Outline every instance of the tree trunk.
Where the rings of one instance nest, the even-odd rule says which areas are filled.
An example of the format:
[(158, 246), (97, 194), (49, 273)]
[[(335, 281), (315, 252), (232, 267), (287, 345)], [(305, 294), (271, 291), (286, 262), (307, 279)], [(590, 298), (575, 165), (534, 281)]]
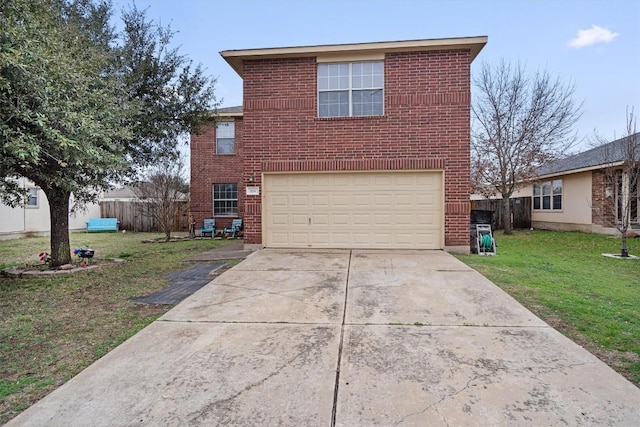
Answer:
[(622, 234), (621, 241), (621, 257), (625, 258), (629, 257), (629, 249), (627, 243), (627, 235), (626, 228), (625, 230)]
[(503, 197), (502, 202), (503, 221), (504, 225), (504, 234), (508, 235), (512, 234), (511, 214), (510, 207), (510, 199)]
[(56, 267), (62, 265), (71, 263), (69, 236), (69, 204), (70, 192), (54, 188), (56, 187), (45, 190), (50, 208), (51, 244), (51, 266)]

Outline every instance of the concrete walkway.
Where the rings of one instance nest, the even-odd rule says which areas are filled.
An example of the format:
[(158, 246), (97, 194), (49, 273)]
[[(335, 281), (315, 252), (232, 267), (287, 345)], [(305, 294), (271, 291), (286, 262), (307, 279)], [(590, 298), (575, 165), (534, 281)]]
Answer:
[(283, 426), (608, 425), (640, 426), (640, 390), (591, 355), (547, 325), (490, 282), (448, 254), (436, 251), (320, 251), (262, 250), (231, 269), (15, 419), (9, 425), (50, 426), (209, 425)]

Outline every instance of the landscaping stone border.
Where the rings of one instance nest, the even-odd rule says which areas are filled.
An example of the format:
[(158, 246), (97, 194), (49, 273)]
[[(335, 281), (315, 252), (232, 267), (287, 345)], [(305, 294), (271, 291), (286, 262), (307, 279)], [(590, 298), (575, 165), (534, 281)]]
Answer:
[[(20, 267), (11, 267), (0, 271), (1, 276), (15, 279), (20, 278), (28, 279), (29, 278), (34, 278), (53, 277), (61, 275), (75, 274), (76, 273), (95, 270), (101, 268), (104, 264), (94, 264), (83, 267), (74, 267), (65, 269), (49, 270), (31, 270)], [(124, 259), (114, 258), (105, 260), (116, 264), (123, 263)]]

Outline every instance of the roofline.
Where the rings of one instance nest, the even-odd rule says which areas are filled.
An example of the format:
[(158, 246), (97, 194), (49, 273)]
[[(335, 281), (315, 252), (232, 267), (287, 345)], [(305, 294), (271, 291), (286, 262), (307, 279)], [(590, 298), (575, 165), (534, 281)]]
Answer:
[(472, 62), (489, 40), (487, 36), (449, 38), (378, 42), (342, 44), (316, 45), (308, 46), (264, 48), (220, 51), (220, 54), (242, 78), (244, 60), (259, 59), (289, 58), (344, 54), (369, 54), (397, 52), (431, 51), (457, 49), (470, 49)]
[(241, 117), (243, 116), (243, 112), (220, 112), (216, 115), (219, 117)]
[(617, 161), (619, 162), (614, 162), (597, 165), (575, 169), (556, 172), (542, 175), (538, 175), (534, 180), (536, 180), (572, 174), (585, 172), (613, 167), (621, 166), (625, 161)]

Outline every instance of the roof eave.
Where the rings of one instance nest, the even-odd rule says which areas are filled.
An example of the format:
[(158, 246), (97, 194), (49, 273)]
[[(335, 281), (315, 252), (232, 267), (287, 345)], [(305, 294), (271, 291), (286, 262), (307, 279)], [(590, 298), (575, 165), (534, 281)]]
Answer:
[(449, 38), (400, 41), (345, 44), (322, 45), (276, 48), (232, 50), (221, 51), (220, 54), (241, 77), (243, 76), (243, 60), (307, 57), (322, 55), (347, 53), (362, 54), (427, 51), (462, 49), (470, 49), (472, 62), (489, 40), (487, 36), (476, 36), (474, 37)]
[(535, 180), (550, 178), (559, 176), (579, 173), (608, 168), (609, 167), (616, 167), (621, 166), (624, 162), (620, 160), (619, 162), (615, 162), (604, 164), (597, 165), (575, 169), (555, 172), (552, 173), (542, 174), (535, 177)]
[(243, 117), (243, 112), (228, 112), (224, 113), (224, 112), (222, 113), (218, 113), (218, 117), (229, 118), (239, 117)]

